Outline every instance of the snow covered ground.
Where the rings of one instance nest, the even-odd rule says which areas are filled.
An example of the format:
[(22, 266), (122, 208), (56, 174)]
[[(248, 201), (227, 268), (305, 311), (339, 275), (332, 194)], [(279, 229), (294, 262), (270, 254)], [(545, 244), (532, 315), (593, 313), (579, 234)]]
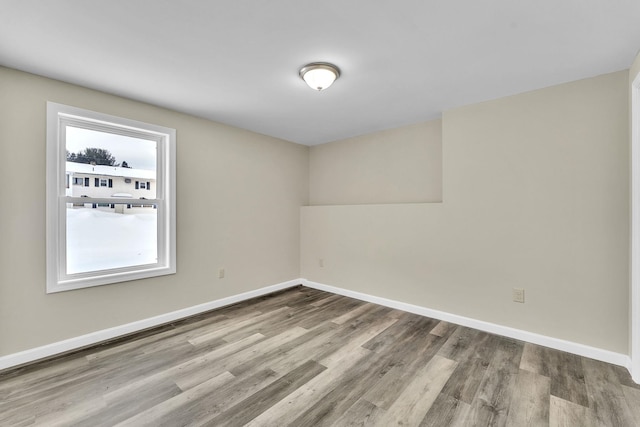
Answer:
[(88, 208), (74, 209), (68, 208), (67, 213), (67, 273), (71, 274), (92, 271), (148, 264), (157, 262), (157, 210), (149, 209), (150, 213), (120, 214)]

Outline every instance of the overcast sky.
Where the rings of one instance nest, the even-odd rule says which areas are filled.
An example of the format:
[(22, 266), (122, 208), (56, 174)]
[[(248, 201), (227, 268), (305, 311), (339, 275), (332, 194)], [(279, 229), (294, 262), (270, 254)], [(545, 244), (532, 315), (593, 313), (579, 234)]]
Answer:
[(77, 153), (87, 148), (102, 148), (108, 150), (115, 158), (117, 163), (127, 162), (128, 166), (137, 169), (156, 170), (156, 142), (148, 140), (90, 130), (70, 126), (66, 126), (66, 149), (71, 153)]

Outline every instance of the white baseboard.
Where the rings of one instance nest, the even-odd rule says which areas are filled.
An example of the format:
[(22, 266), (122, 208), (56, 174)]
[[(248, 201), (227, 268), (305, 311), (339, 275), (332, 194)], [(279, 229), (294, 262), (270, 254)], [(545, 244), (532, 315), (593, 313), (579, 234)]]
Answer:
[(513, 328), (461, 316), (397, 301), (310, 281), (305, 279), (300, 279), (299, 282), (308, 287), (361, 300), (420, 315), (441, 320), (499, 335), (567, 352), (624, 367), (629, 370), (631, 366), (631, 361), (628, 355), (617, 353), (602, 349), (564, 340)]
[(122, 325), (98, 331), (20, 352), (0, 357), (0, 371), (6, 369), (85, 347), (157, 326), (239, 302), (302, 284), (301, 280), (292, 280), (236, 295), (205, 303)]
[(308, 287), (369, 302), (412, 313), (445, 321), (495, 334), (504, 336), (544, 346), (617, 365), (630, 369), (632, 359), (627, 355), (517, 329), (478, 320), (410, 304), (358, 292), (310, 281), (301, 278), (209, 302), (111, 328), (102, 330), (39, 347), (0, 357), (0, 371), (102, 342), (188, 317), (218, 308), (302, 284)]

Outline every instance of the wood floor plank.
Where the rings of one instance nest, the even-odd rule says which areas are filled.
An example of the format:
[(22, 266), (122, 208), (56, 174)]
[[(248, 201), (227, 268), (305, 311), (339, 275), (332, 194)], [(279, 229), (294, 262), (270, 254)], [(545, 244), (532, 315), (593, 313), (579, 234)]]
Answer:
[[(172, 373), (176, 383), (182, 390), (186, 390), (223, 371), (229, 371), (239, 364), (247, 363), (261, 356), (264, 352), (268, 352), (310, 332), (303, 328), (295, 327), (271, 338), (265, 339), (234, 353), (228, 357), (220, 358), (216, 357), (212, 358), (208, 358), (202, 363), (195, 362), (189, 369), (179, 369)], [(203, 378), (203, 371), (206, 371), (209, 376)], [(236, 377), (242, 374), (237, 372)]]
[(260, 333), (268, 337), (276, 335), (287, 329), (294, 327), (302, 327), (301, 323), (301, 319), (303, 319), (308, 315), (315, 312), (322, 311), (323, 307), (310, 307), (306, 309), (302, 307), (293, 308), (289, 307), (288, 310), (281, 312), (269, 317), (263, 321), (245, 326), (230, 332), (224, 336), (224, 340), (233, 341), (243, 338), (254, 333)]
[(583, 427), (595, 427), (600, 425), (596, 420), (592, 410), (588, 408), (563, 399), (555, 396), (550, 396), (550, 406), (549, 427), (574, 427), (578, 426)]
[(624, 368), (354, 299), (300, 286), (241, 302), (49, 360), (0, 372), (0, 426), (86, 426), (95, 427), (120, 425), (187, 426), (196, 425), (309, 426), (379, 426), (402, 425), (439, 426), (613, 426), (640, 426), (640, 385), (634, 383)]
[(265, 313), (257, 313), (242, 320), (234, 319), (234, 321), (222, 327), (218, 326), (213, 330), (204, 334), (200, 335), (188, 340), (189, 343), (196, 346), (206, 342), (225, 337), (225, 336), (246, 326), (258, 323), (285, 311), (289, 309), (288, 307), (281, 307), (279, 309)]
[(640, 389), (633, 387), (622, 385), (622, 389), (625, 399), (637, 426), (640, 426), (640, 405), (637, 403), (640, 402)]
[(87, 360), (95, 364), (100, 360), (108, 358), (110, 362), (119, 359), (118, 354), (122, 359), (131, 357), (132, 354), (137, 354), (140, 352), (152, 352), (154, 343), (161, 347), (165, 347), (171, 342), (182, 342), (191, 338), (192, 334), (201, 334), (205, 331), (207, 326), (214, 324), (218, 325), (233, 321), (226, 316), (222, 315), (217, 315), (202, 319), (198, 322), (176, 327), (170, 325), (159, 331), (147, 331), (148, 336), (135, 335), (135, 339), (124, 341), (117, 346), (109, 345), (96, 347), (95, 351), (89, 353), (85, 356)]
[(584, 374), (582, 365), (579, 356), (540, 346), (526, 342), (521, 363), (521, 368), (533, 372), (549, 377), (551, 380), (551, 394), (564, 399), (584, 406), (588, 406), (587, 389), (584, 380)]
[(347, 427), (358, 427), (383, 426), (382, 421), (385, 411), (382, 409), (364, 399), (359, 399), (356, 403), (349, 408), (335, 421), (334, 426)]
[(7, 426), (18, 427), (23, 427), (35, 425), (36, 421), (35, 415), (29, 414), (21, 413), (16, 416), (11, 418), (6, 418), (4, 421)]
[(325, 396), (323, 400), (313, 405), (289, 425), (306, 425), (310, 423), (316, 423), (319, 418), (323, 419), (319, 425), (330, 425), (365, 393), (375, 387), (378, 382), (395, 366), (403, 361), (407, 348), (400, 343), (414, 343), (413, 339), (423, 334), (424, 338), (435, 339), (439, 338), (428, 334), (436, 322), (422, 322), (422, 319), (410, 316), (406, 317), (404, 322), (409, 328), (401, 331), (403, 333), (388, 334), (389, 330), (393, 329), (398, 322), (383, 331), (380, 335), (386, 335), (380, 340), (370, 340), (362, 347), (369, 349), (376, 354), (376, 357), (370, 357), (367, 363), (358, 364), (344, 376), (336, 387)]
[(468, 418), (478, 425), (494, 425), (501, 426), (506, 425), (509, 407), (514, 394), (516, 378), (518, 373), (523, 347), (523, 343), (505, 338), (500, 338), (493, 358), (487, 370), (469, 411)]
[[(260, 357), (232, 368), (231, 372), (238, 376), (244, 372), (268, 367), (281, 374), (291, 371), (309, 360), (322, 360), (337, 353), (337, 357), (344, 357), (344, 343), (353, 341), (362, 342), (360, 335), (368, 333), (369, 328), (378, 326), (379, 321), (385, 323), (386, 317), (377, 317), (377, 311), (372, 311), (363, 315), (363, 320), (370, 317), (369, 321), (361, 322), (353, 322), (349, 327), (341, 328), (334, 327), (332, 323), (327, 322), (325, 326), (316, 328), (288, 345), (279, 347), (270, 352), (266, 352)], [(300, 340), (306, 340), (302, 346)], [(386, 314), (386, 309), (380, 311)]]
[(331, 353), (326, 353), (323, 355), (318, 355), (314, 356), (314, 360), (321, 364), (330, 368), (336, 367), (346, 355), (359, 350), (363, 344), (382, 332), (398, 321), (397, 319), (390, 317), (381, 317), (379, 321), (372, 324), (371, 327), (365, 329), (361, 334), (350, 336), (348, 341), (335, 351)]
[(458, 361), (458, 366), (443, 389), (443, 393), (451, 396), (466, 403), (471, 404), (476, 395), (481, 383), (499, 345), (499, 337), (490, 334), (477, 331), (470, 334), (465, 331), (466, 328), (461, 328), (451, 335), (438, 354), (443, 357), (449, 356), (454, 360)]
[[(209, 379), (224, 371), (224, 369), (209, 374), (206, 378), (202, 373), (207, 367), (230, 354), (236, 354), (248, 348), (253, 349), (257, 342), (266, 342), (260, 334), (256, 335), (240, 341), (236, 343), (232, 343), (227, 346), (218, 348), (201, 356), (186, 361), (151, 375), (141, 377), (123, 386), (110, 391), (105, 394), (106, 399), (116, 400), (123, 396), (139, 394), (153, 388), (158, 384), (167, 380), (175, 382), (183, 391)], [(188, 376), (190, 374), (197, 375), (199, 380), (188, 383), (186, 380), (182, 382), (178, 381), (180, 378)], [(302, 330), (297, 333), (304, 333)]]
[(474, 342), (480, 342), (491, 337), (491, 334), (486, 334), (480, 331), (468, 328), (458, 327), (443, 346), (439, 352), (439, 356), (460, 362), (464, 361), (471, 354), (476, 350), (473, 348)]
[(438, 322), (436, 320), (419, 316), (414, 314), (406, 313), (392, 326), (362, 346), (375, 352), (383, 353), (391, 350), (398, 345), (399, 342), (409, 342), (417, 334), (427, 335), (435, 326)]
[(118, 425), (135, 427), (139, 426), (170, 427), (183, 424), (185, 419), (190, 420), (190, 424), (197, 425), (206, 424), (223, 412), (278, 380), (278, 375), (270, 370), (265, 370), (244, 378), (237, 378), (227, 372), (221, 374), (204, 383), (198, 385), (175, 397), (133, 417)]
[(328, 369), (319, 374), (308, 382), (291, 393), (253, 419), (246, 427), (258, 427), (267, 425), (282, 426), (291, 424), (297, 416), (301, 412), (311, 405), (316, 403), (323, 398), (329, 392), (335, 388), (341, 380), (353, 367), (356, 363), (360, 363), (371, 354), (370, 350), (360, 348), (343, 355), (343, 357), (334, 369)]
[(326, 297), (311, 303), (308, 305), (315, 307), (320, 307), (328, 303), (334, 302), (335, 301), (341, 299), (341, 296), (333, 294), (333, 295), (326, 296)]
[(97, 374), (92, 371), (85, 368), (65, 373), (61, 372), (52, 376), (43, 376), (40, 381), (34, 383), (30, 382), (28, 386), (23, 387), (17, 383), (14, 392), (0, 402), (0, 422), (5, 418), (16, 416), (13, 414), (26, 412), (27, 408), (32, 408), (31, 413), (39, 416), (40, 412), (48, 408), (64, 406), (64, 402), (60, 402), (61, 398), (68, 402), (70, 399), (65, 391), (78, 390), (82, 388), (83, 384), (93, 381)]
[(290, 340), (282, 340), (277, 345), (265, 346), (257, 351), (250, 354), (243, 358), (236, 356), (225, 365), (225, 369), (230, 370), (234, 375), (239, 376), (249, 372), (263, 369), (268, 367), (277, 369), (280, 373), (284, 373), (288, 372), (289, 368), (295, 367), (311, 359), (316, 349), (321, 346), (336, 333), (335, 327), (327, 323), (311, 330), (300, 328), (306, 332)]
[(220, 426), (218, 427), (244, 425), (258, 416), (267, 409), (293, 391), (303, 385), (327, 368), (313, 361), (309, 361), (276, 381), (225, 411), (215, 418), (211, 420), (210, 425)]
[(457, 362), (436, 355), (416, 374), (414, 379), (410, 382), (404, 390), (382, 417), (379, 424), (388, 426), (395, 425), (418, 426), (424, 418), (457, 365)]
[(349, 298), (346, 298), (337, 300), (322, 306), (321, 309), (317, 310), (312, 313), (307, 313), (298, 325), (310, 329), (324, 322), (330, 322), (333, 318), (341, 316), (361, 306), (366, 304), (361, 301)]
[[(308, 301), (309, 295), (316, 295), (324, 299), (331, 294), (313, 289), (307, 288), (300, 286), (290, 288), (236, 303), (198, 315), (194, 316), (196, 319), (201, 316), (204, 318), (213, 314), (229, 316), (240, 316), (252, 311), (259, 311), (263, 313), (286, 306), (291, 307), (298, 306), (303, 307), (309, 305), (304, 301)], [(177, 323), (182, 324), (186, 322), (182, 320)]]
[(332, 322), (341, 325), (350, 320), (359, 316), (364, 313), (373, 309), (376, 307), (374, 304), (366, 303), (368, 304), (363, 304), (333, 319)]
[(86, 370), (92, 370), (89, 362), (82, 355), (76, 354), (74, 355), (64, 356), (57, 360), (45, 361), (37, 366), (24, 366), (3, 374), (0, 377), (0, 393), (4, 399), (10, 399), (12, 395), (16, 395), (21, 391), (27, 391), (34, 387), (42, 387), (49, 379), (54, 378), (64, 377), (67, 372), (72, 371), (82, 372)]
[(36, 418), (30, 407), (17, 408), (10, 403), (2, 400), (0, 400), (0, 425), (5, 425), (9, 426), (18, 425), (33, 425)]
[(419, 427), (466, 427), (468, 414), (470, 410), (470, 405), (451, 396), (441, 392), (421, 422)]
[(290, 301), (287, 301), (287, 305), (292, 308), (299, 307), (310, 307), (313, 303), (321, 301), (329, 295), (328, 293), (314, 289), (307, 288), (301, 287), (296, 298)]
[[(37, 425), (44, 425), (52, 427), (63, 427), (78, 424), (89, 419), (95, 418), (99, 413), (107, 408), (107, 404), (103, 398), (96, 398), (86, 400), (57, 411), (50, 411), (36, 418), (34, 414), (34, 424), (37, 420)], [(65, 417), (60, 417), (62, 412)], [(7, 425), (13, 425), (12, 423)]]
[(254, 394), (257, 393), (280, 378), (274, 371), (267, 369), (247, 376), (237, 377), (232, 381), (215, 390), (204, 398), (191, 402), (185, 406), (181, 406), (170, 414), (166, 416), (162, 416), (155, 425), (170, 427), (183, 424), (185, 420), (189, 420), (189, 423), (195, 425), (207, 425), (215, 418), (225, 411)]
[(640, 390), (640, 384), (635, 383), (632, 378), (628, 370), (621, 366), (612, 365), (611, 367), (615, 372), (617, 377), (620, 384), (634, 389)]
[(589, 405), (592, 409), (597, 421), (600, 425), (623, 426), (630, 426), (634, 425), (634, 418), (626, 400), (620, 384), (614, 371), (608, 364), (590, 359), (585, 358), (581, 361), (584, 367), (586, 387), (588, 391)]
[[(170, 418), (176, 419), (171, 415), (176, 412), (181, 408), (188, 406), (190, 402), (195, 403), (213, 393), (226, 383), (232, 381), (235, 377), (228, 372), (224, 372), (194, 387), (142, 412), (140, 412), (124, 421), (117, 424), (118, 427), (155, 426), (165, 422)], [(193, 408), (188, 408), (193, 417)]]
[(293, 426), (309, 425), (326, 426), (334, 424), (338, 418), (360, 399), (366, 391), (376, 384), (393, 365), (385, 354), (373, 352), (365, 361), (357, 364), (343, 376), (339, 380), (330, 392), (324, 395), (323, 399), (305, 409), (288, 425)]
[(424, 366), (428, 364), (445, 340), (441, 337), (427, 333), (422, 337), (411, 337), (411, 342), (407, 343), (399, 343), (405, 350), (400, 354), (391, 355), (389, 359), (394, 365), (375, 385), (371, 387), (364, 396), (368, 401), (383, 409), (389, 409), (407, 386), (409, 382), (420, 370)]
[(249, 370), (261, 369), (268, 367), (280, 373), (285, 373), (310, 360), (322, 360), (343, 348), (345, 340), (350, 342), (354, 339), (359, 342), (358, 337), (361, 333), (366, 333), (369, 328), (376, 327), (378, 323), (386, 320), (385, 316), (380, 317), (379, 314), (386, 314), (389, 310), (372, 310), (361, 316), (362, 322), (353, 322), (346, 327), (340, 329), (328, 321), (331, 317), (327, 317), (327, 323), (310, 331), (296, 340), (268, 351), (264, 351), (259, 357), (237, 365), (231, 369), (232, 374), (239, 375)]
[[(85, 427), (112, 426), (122, 421), (161, 403), (166, 401), (178, 395), (182, 392), (173, 382), (166, 380), (139, 394), (133, 400), (130, 395), (125, 398), (111, 399), (105, 399), (106, 403), (106, 407), (97, 410), (91, 410), (84, 414), (81, 420), (74, 420), (73, 426)], [(63, 411), (60, 419), (61, 425), (66, 425), (67, 411)]]
[[(397, 321), (389, 313), (386, 309), (381, 310), (377, 306), (375, 309), (362, 313), (357, 319), (353, 319), (336, 329), (336, 334), (324, 345), (315, 352), (313, 359), (317, 361), (323, 361), (330, 364), (330, 358), (336, 353), (341, 353), (345, 352), (347, 348), (358, 343), (358, 346), (362, 346), (365, 342), (365, 337), (373, 337), (385, 330)], [(372, 333), (378, 330), (377, 334)]]
[(121, 387), (139, 378), (152, 376), (166, 370), (167, 366), (174, 366), (182, 364), (210, 353), (214, 354), (230, 344), (224, 340), (211, 345), (196, 348), (187, 341), (177, 342), (170, 340), (166, 347), (156, 346), (146, 349), (143, 354), (132, 354), (125, 358), (120, 355), (113, 359), (103, 359), (91, 362), (91, 367), (95, 372), (99, 372), (105, 390), (113, 390)]
[(525, 370), (519, 370), (516, 381), (514, 390), (514, 394), (510, 404), (507, 421), (507, 425), (536, 427), (547, 426), (549, 422), (550, 378)]
[(430, 333), (441, 337), (446, 336), (448, 336), (452, 334), (454, 330), (458, 328), (458, 325), (444, 321), (440, 321), (430, 332)]

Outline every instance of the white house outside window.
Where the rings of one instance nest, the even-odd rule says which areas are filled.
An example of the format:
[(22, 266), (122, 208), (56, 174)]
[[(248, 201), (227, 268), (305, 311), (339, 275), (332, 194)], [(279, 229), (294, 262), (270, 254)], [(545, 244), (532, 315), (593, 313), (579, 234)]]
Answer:
[(47, 293), (56, 292), (175, 273), (176, 269), (175, 234), (175, 130), (50, 102), (47, 105)]

